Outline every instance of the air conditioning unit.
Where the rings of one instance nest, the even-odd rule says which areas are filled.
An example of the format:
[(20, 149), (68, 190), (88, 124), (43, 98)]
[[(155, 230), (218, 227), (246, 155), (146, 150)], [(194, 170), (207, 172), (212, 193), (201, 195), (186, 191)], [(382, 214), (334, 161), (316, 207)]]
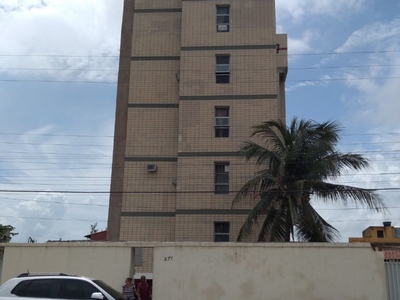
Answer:
[(148, 164), (147, 167), (147, 172), (153, 172), (157, 171), (157, 165), (153, 164)]
[(217, 25), (217, 31), (220, 32), (224, 32), (228, 31), (228, 25)]

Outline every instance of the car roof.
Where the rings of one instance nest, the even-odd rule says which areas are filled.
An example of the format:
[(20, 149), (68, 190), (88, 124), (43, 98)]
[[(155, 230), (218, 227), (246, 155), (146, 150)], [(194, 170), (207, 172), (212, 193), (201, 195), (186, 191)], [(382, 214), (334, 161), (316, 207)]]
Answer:
[(71, 275), (60, 275), (61, 273), (56, 274), (52, 275), (48, 275), (48, 273), (45, 275), (33, 275), (33, 273), (29, 273), (29, 276), (23, 273), (18, 276), (10, 279), (3, 283), (0, 287), (0, 297), (2, 293), (3, 292), (8, 290), (10, 291), (20, 282), (28, 280), (47, 279), (77, 279), (85, 281), (92, 281), (97, 279), (95, 279), (83, 276)]
[(70, 275), (66, 273), (62, 273), (48, 272), (25, 272), (27, 273), (22, 273), (17, 276), (18, 278), (21, 277), (27, 277), (44, 276), (76, 276), (74, 275)]

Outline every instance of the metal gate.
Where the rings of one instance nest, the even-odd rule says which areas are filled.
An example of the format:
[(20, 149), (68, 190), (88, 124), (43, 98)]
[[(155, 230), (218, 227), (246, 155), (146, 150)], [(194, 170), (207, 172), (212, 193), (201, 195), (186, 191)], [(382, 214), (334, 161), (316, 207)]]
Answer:
[(400, 261), (398, 260), (385, 260), (385, 266), (386, 276), (387, 288), (388, 300), (400, 300)]

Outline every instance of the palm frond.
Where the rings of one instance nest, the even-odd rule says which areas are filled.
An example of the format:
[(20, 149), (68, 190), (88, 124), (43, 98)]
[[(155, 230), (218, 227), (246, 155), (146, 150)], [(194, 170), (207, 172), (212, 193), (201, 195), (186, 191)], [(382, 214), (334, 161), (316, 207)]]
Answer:
[[(255, 173), (254, 177), (245, 183), (233, 200), (232, 205), (236, 204), (250, 193), (255, 197), (271, 196), (272, 191), (278, 190), (280, 195), (276, 195), (275, 205), (270, 207), (266, 214), (258, 236), (259, 241), (289, 241), (294, 227), (298, 228), (297, 232), (299, 240), (316, 241), (334, 241), (338, 234), (337, 230), (325, 221), (312, 207), (310, 201), (315, 197), (327, 202), (348, 204), (349, 202), (373, 209), (378, 212), (386, 211), (383, 197), (372, 190), (343, 185), (327, 183), (328, 179), (336, 179), (348, 170), (362, 170), (369, 166), (368, 160), (361, 155), (350, 153), (342, 153), (336, 150), (340, 137), (341, 126), (336, 121), (331, 121), (320, 123), (310, 120), (293, 118), (288, 127), (282, 120), (272, 120), (253, 127), (252, 139), (243, 143), (239, 153), (248, 161), (252, 161), (262, 169)], [(260, 214), (249, 214), (240, 236), (247, 234), (246, 228), (254, 229), (253, 225), (255, 220), (260, 221)]]
[(255, 160), (256, 164), (259, 165), (263, 164), (265, 162), (269, 163), (271, 159), (272, 160), (280, 160), (278, 153), (260, 145), (252, 141), (245, 141), (241, 147), (239, 151), (239, 155), (244, 156), (248, 162), (250, 160)]
[(306, 183), (309, 188), (316, 196), (325, 201), (334, 203), (337, 202), (342, 202), (345, 206), (350, 202), (356, 205), (359, 205), (373, 209), (378, 212), (386, 212), (386, 208), (383, 197), (375, 192), (375, 190), (371, 189), (365, 189), (351, 186), (328, 183), (320, 181), (307, 181)]
[(253, 194), (254, 199), (255, 198), (259, 197), (262, 193), (266, 192), (270, 189), (276, 188), (276, 178), (269, 175), (268, 170), (264, 170), (259, 172), (258, 172), (256, 176), (245, 183), (240, 189), (235, 196), (232, 202), (232, 207), (237, 203), (243, 200), (249, 193)]
[(298, 241), (305, 242), (333, 242), (337, 241), (340, 237), (338, 230), (331, 225), (320, 216), (308, 202), (298, 207), (298, 218), (296, 224), (296, 236)]
[(273, 189), (272, 191), (265, 193), (251, 211), (247, 217), (239, 232), (237, 240), (240, 241), (244, 238), (249, 236), (253, 231), (254, 226), (258, 224), (259, 219), (264, 217), (269, 214), (274, 210), (274, 206), (276, 202), (279, 197), (279, 191)]
[(259, 233), (257, 242), (290, 242), (290, 235), (293, 231), (293, 224), (290, 217), (288, 219), (289, 209), (286, 203), (281, 200), (280, 204), (277, 209), (273, 207), (270, 211), (266, 216)]

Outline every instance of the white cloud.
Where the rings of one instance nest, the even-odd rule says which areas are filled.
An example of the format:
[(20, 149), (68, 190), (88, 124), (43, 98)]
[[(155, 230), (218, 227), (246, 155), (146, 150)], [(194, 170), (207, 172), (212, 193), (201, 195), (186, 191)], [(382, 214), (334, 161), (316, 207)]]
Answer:
[[(9, 135), (0, 135), (0, 167), (3, 171), (0, 180), (0, 190), (16, 191), (3, 194), (0, 204), (0, 224), (9, 224), (15, 227), (19, 235), (13, 238), (13, 242), (26, 242), (29, 236), (41, 243), (48, 240), (67, 239), (84, 239), (84, 235), (89, 233), (91, 224), (98, 222), (100, 230), (106, 229), (108, 205), (108, 194), (92, 194), (91, 191), (109, 191), (111, 163), (112, 141), (111, 137), (113, 126), (112, 122), (98, 123), (98, 131), (89, 133), (87, 137), (79, 137), (50, 126), (31, 130), (19, 136)], [(61, 191), (84, 191), (89, 193), (70, 193)], [(27, 192), (17, 192), (23, 189)]]
[[(288, 44), (289, 54), (291, 53), (300, 54), (310, 52), (312, 51), (312, 48), (311, 43), (318, 37), (317, 33), (311, 30), (306, 30), (302, 35), (301, 37), (297, 39), (289, 37), (288, 38)], [(295, 56), (290, 56), (289, 59), (291, 60), (295, 60), (298, 58)]]
[(349, 237), (361, 237), (362, 231), (370, 226), (380, 226), (383, 221), (392, 221), (394, 226), (400, 227), (400, 205), (398, 205), (397, 192), (381, 190), (384, 188), (392, 188), (398, 186), (398, 179), (399, 175), (393, 176), (393, 172), (399, 174), (400, 169), (397, 160), (390, 155), (387, 148), (383, 146), (381, 153), (375, 154), (371, 153), (363, 155), (371, 160), (370, 168), (359, 172), (352, 171), (338, 179), (336, 183), (371, 189), (377, 189), (377, 193), (384, 197), (385, 203), (388, 208), (387, 213), (379, 212), (350, 203), (347, 206), (334, 204), (324, 204), (316, 199), (314, 203), (316, 209), (329, 223), (338, 229), (341, 234), (341, 242), (347, 242)]
[(400, 111), (400, 101), (397, 100), (400, 93), (400, 86), (398, 83), (400, 76), (400, 53), (398, 50), (400, 47), (400, 19), (395, 19), (385, 23), (381, 22), (367, 25), (353, 33), (342, 46), (337, 49), (337, 52), (345, 52), (358, 51), (358, 49), (367, 49), (366, 53), (360, 54), (354, 59), (355, 63), (366, 66), (365, 68), (358, 68), (350, 69), (340, 75), (347, 78), (346, 84), (359, 92), (359, 96), (355, 99), (358, 103), (358, 111), (355, 112), (359, 119), (374, 125), (397, 127), (398, 123), (398, 111)]
[(297, 89), (306, 87), (315, 86), (317, 85), (317, 83), (312, 81), (306, 81), (302, 82), (289, 86), (286, 88), (286, 92), (292, 91)]
[(334, 17), (340, 17), (341, 13), (346, 14), (350, 12), (358, 11), (362, 9), (363, 5), (365, 5), (365, 0), (338, 0), (334, 1), (330, 0), (304, 0), (300, 1), (296, 0), (292, 1), (281, 0), (277, 0), (276, 3), (277, 14), (279, 15), (279, 18), (286, 19), (290, 18), (296, 22), (301, 20), (305, 18), (309, 18), (313, 15), (328, 15)]
[[(78, 0), (60, 1), (56, 0), (36, 1), (17, 1), (11, 0), (0, 6), (0, 38), (7, 43), (0, 43), (0, 53), (10, 55), (0, 58), (0, 71), (15, 78), (34, 79), (42, 79), (51, 78), (56, 80), (79, 79), (83, 81), (116, 81), (117, 66), (119, 51), (119, 38), (123, 0), (113, 1), (111, 6), (109, 0), (86, 0), (82, 2)], [(37, 69), (35, 70), (20, 70), (20, 69)]]
[(391, 46), (393, 39), (397, 39), (400, 35), (400, 19), (395, 19), (390, 22), (386, 23), (380, 22), (376, 22), (372, 24), (367, 24), (362, 28), (352, 33), (351, 35), (342, 46), (335, 50), (339, 53), (349, 51), (353, 51), (358, 48), (367, 49), (377, 49), (377, 48), (389, 50), (385, 46)]
[[(108, 194), (77, 194), (54, 192), (70, 190), (108, 191), (110, 182), (113, 122), (104, 118), (106, 109), (114, 110), (115, 97), (105, 100), (90, 91), (88, 87), (77, 89), (73, 86), (67, 93), (76, 96), (79, 91), (82, 95), (63, 103), (58, 99), (49, 98), (55, 87), (51, 85), (32, 87), (32, 93), (27, 100), (31, 104), (24, 107), (14, 106), (20, 114), (14, 114), (12, 103), (5, 105), (4, 116), (27, 116), (26, 119), (16, 120), (0, 133), (0, 167), (1, 171), (0, 186), (2, 190), (34, 190), (39, 192), (25, 193), (12, 192), (1, 195), (0, 210), (0, 223), (13, 225), (20, 234), (12, 241), (26, 242), (29, 236), (41, 242), (51, 239), (81, 239), (90, 231), (90, 224), (99, 222), (99, 229), (106, 229)], [(123, 0), (71, 0), (67, 1), (49, 0), (38, 1), (30, 0), (2, 0), (0, 4), (0, 39), (7, 42), (0, 43), (0, 77), (18, 80), (91, 81), (116, 81), (119, 49), (120, 30)], [(80, 115), (88, 118), (78, 119), (76, 113), (84, 107), (82, 101), (93, 101), (91, 109)], [(1, 85), (2, 96), (13, 93), (12, 98), (19, 99), (15, 89)], [(31, 115), (45, 121), (33, 125)], [(23, 133), (20, 135), (3, 135), (4, 131)], [(45, 118), (44, 111), (55, 118)], [(77, 107), (66, 112), (66, 107)], [(114, 86), (109, 94), (114, 95)], [(33, 111), (26, 112), (27, 107)], [(98, 144), (106, 146), (89, 146)], [(97, 98), (89, 99), (89, 95)], [(78, 137), (84, 134), (88, 137)]]

